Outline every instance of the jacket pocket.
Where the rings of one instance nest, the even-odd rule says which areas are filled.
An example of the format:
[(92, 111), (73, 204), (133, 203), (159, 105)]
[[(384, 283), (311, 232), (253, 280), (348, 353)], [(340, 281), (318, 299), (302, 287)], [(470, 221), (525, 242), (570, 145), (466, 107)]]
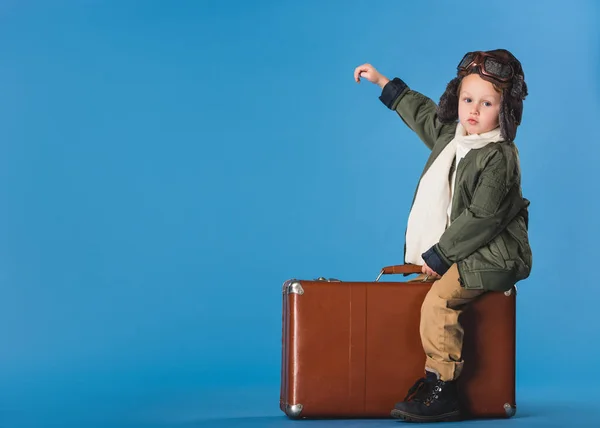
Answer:
[(519, 216), (510, 223), (507, 228), (508, 235), (507, 237), (512, 245), (509, 247), (510, 259), (515, 265), (514, 269), (517, 271), (517, 278), (520, 280), (529, 276), (531, 270), (532, 260), (532, 254), (529, 242), (527, 229), (523, 217)]
[(503, 235), (505, 235), (502, 233), (492, 240), (492, 245), (493, 243), (496, 247), (503, 263), (502, 264), (505, 268), (506, 266), (506, 262), (511, 259), (510, 253)]
[(485, 246), (476, 251), (479, 257), (475, 257), (476, 264), (473, 265), (473, 270), (507, 269), (506, 261), (510, 259), (506, 244), (501, 234), (499, 234)]

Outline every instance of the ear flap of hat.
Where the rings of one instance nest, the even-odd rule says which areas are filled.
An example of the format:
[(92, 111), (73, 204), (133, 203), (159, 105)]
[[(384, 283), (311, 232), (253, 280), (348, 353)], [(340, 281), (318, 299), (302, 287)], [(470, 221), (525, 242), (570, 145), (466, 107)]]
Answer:
[(523, 105), (522, 100), (514, 98), (506, 93), (502, 95), (499, 117), (499, 121), (501, 132), (501, 136), (507, 141), (514, 141), (516, 137), (517, 128), (521, 121)]
[(445, 91), (441, 97), (437, 109), (438, 119), (443, 123), (450, 123), (456, 121), (458, 118), (458, 90), (462, 77), (456, 77), (448, 83)]

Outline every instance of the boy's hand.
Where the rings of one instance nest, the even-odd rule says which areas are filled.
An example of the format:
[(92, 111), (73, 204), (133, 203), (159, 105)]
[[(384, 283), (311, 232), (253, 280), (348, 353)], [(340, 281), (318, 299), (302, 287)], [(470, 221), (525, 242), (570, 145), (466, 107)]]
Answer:
[(422, 267), (422, 273), (426, 274), (427, 275), (431, 278), (441, 278), (441, 276), (434, 271), (424, 262), (423, 266)]
[(364, 64), (357, 67), (354, 72), (354, 77), (356, 82), (360, 84), (360, 79), (361, 77), (366, 79), (372, 83), (376, 84), (382, 88), (389, 82), (389, 79), (384, 76), (375, 69), (372, 65), (368, 64)]

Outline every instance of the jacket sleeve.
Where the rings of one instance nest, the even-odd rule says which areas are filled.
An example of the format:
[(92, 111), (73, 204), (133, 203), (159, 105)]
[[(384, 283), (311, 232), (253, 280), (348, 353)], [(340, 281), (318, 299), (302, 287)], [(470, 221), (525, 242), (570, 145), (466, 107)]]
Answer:
[(383, 104), (391, 110), (395, 110), (400, 117), (408, 127), (416, 133), (429, 149), (432, 149), (440, 135), (444, 133), (453, 133), (455, 128), (452, 124), (444, 124), (439, 121), (437, 114), (437, 106), (433, 101), (422, 94), (408, 88), (407, 84), (398, 78), (395, 78), (385, 85), (379, 98)]
[(452, 264), (464, 259), (477, 250), (488, 243), (499, 233), (503, 230), (514, 215), (522, 208), (513, 204), (514, 200), (509, 194), (514, 187), (516, 177), (513, 173), (514, 169), (507, 164), (507, 159), (502, 150), (494, 150), (489, 155), (479, 179), (470, 204), (451, 224), (441, 236), (440, 241), (422, 255), (423, 259), (436, 273), (443, 275)]

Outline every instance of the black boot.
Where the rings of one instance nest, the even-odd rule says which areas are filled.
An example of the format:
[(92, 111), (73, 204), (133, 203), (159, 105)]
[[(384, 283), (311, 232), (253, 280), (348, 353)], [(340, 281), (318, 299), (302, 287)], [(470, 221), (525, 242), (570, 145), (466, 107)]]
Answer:
[(411, 387), (403, 402), (396, 403), (395, 407), (391, 412), (391, 416), (397, 418), (413, 422), (428, 422), (455, 421), (460, 419), (459, 403), (457, 390), (456, 381), (442, 381), (437, 378), (436, 374), (427, 371), (427, 376), (418, 380), (413, 387)]

